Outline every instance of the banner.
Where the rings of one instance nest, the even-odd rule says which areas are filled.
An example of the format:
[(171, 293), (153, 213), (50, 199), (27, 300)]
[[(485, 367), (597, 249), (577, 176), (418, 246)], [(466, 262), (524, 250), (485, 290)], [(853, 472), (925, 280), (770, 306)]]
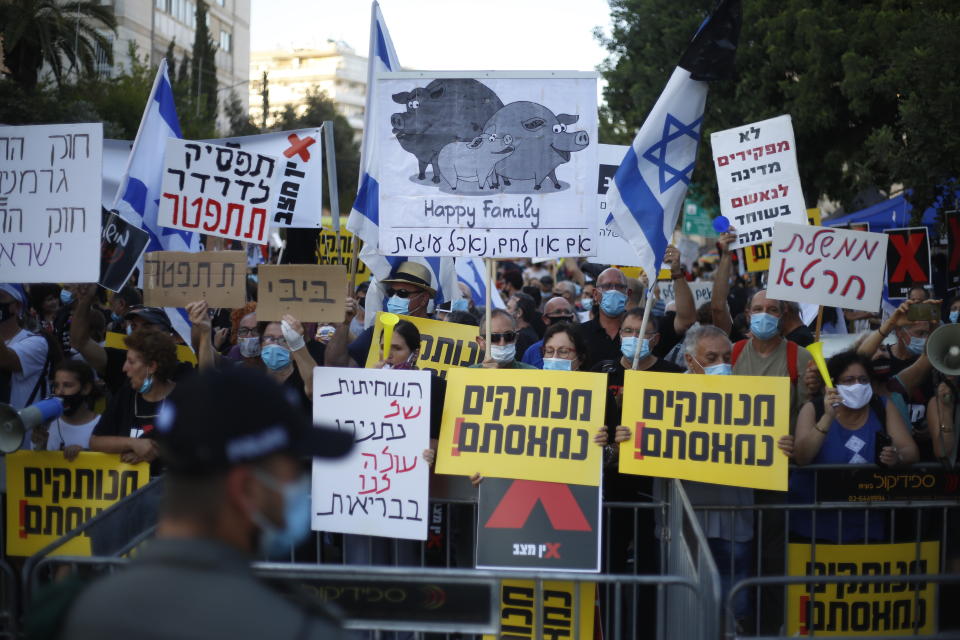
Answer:
[[(337, 237), (335, 232), (326, 228), (320, 230), (318, 246), (318, 264), (325, 265), (339, 265), (349, 269), (355, 238), (343, 225), (340, 232), (340, 245), (337, 247)], [(370, 270), (363, 261), (358, 259), (357, 270), (353, 284), (353, 288), (370, 279)]]
[(209, 251), (194, 253), (184, 252), (156, 251), (145, 255), (143, 282), (144, 304), (148, 306), (184, 308), (188, 303), (205, 299), (211, 308), (240, 308), (246, 303), (246, 254), (242, 251)]
[[(712, 294), (714, 283), (710, 281), (697, 281), (688, 283), (694, 298), (694, 305), (697, 308), (705, 302), (709, 302), (712, 298)], [(662, 282), (658, 283), (660, 298), (665, 304), (675, 302), (674, 283), (671, 279), (669, 282)]]
[[(445, 378), (450, 369), (469, 366), (482, 361), (483, 355), (476, 340), (479, 331), (477, 327), (450, 322), (445, 322), (409, 316), (399, 316), (403, 319), (414, 324), (420, 332), (421, 340), (420, 354), (416, 365), (422, 370), (431, 371)], [(381, 340), (382, 331), (381, 312), (377, 312), (371, 344), (364, 367), (372, 368), (383, 359)]]
[(908, 297), (911, 286), (931, 283), (931, 260), (930, 245), (926, 227), (917, 227), (897, 228), (884, 230), (889, 238), (886, 255), (888, 297), (892, 299), (902, 299)]
[(879, 310), (884, 283), (883, 276), (887, 253), (887, 236), (880, 234), (778, 222), (775, 228), (772, 246), (772, 260), (767, 287), (768, 295), (774, 299), (873, 312)]
[(740, 248), (772, 240), (774, 224), (781, 222), (804, 223), (806, 208), (799, 177), (794, 134), (790, 115), (783, 115), (774, 118), (710, 134), (719, 192), (721, 212), (736, 229), (737, 239), (730, 248)]
[(476, 562), (476, 568), (562, 570), (600, 572), (601, 487), (487, 477), (479, 487)]
[(960, 474), (942, 467), (931, 465), (925, 468), (914, 468), (907, 470), (888, 469), (883, 467), (862, 469), (850, 464), (848, 469), (830, 471), (829, 482), (817, 482), (817, 502), (881, 502), (891, 500), (960, 500)]
[(630, 147), (626, 145), (617, 145), (599, 144), (598, 148), (599, 166), (597, 190), (597, 205), (600, 217), (597, 244), (597, 254), (610, 264), (636, 267), (640, 267), (640, 260), (636, 251), (621, 235), (607, 206), (606, 194), (620, 164)]
[(313, 460), (312, 530), (419, 540), (427, 540), (429, 468), (422, 458), (422, 452), (429, 447), (431, 392), (430, 372), (418, 371), (316, 367), (314, 371), (313, 418), (316, 424), (335, 425), (338, 430), (352, 432), (356, 445), (348, 455), (336, 460)]
[(0, 127), (0, 261), (3, 282), (32, 283), (57, 282), (82, 283), (98, 281), (101, 225), (101, 207), (102, 123), (97, 123), (67, 124)]
[(813, 629), (815, 636), (849, 636), (853, 637), (931, 635), (937, 632), (937, 584), (908, 581), (910, 575), (939, 573), (940, 542), (890, 544), (827, 545), (788, 544), (788, 575), (805, 577), (824, 576), (904, 576), (904, 582), (865, 584), (826, 583), (809, 585), (788, 585), (787, 590), (787, 636), (808, 636)]
[(947, 233), (947, 269), (946, 273), (947, 279), (947, 288), (951, 289), (960, 287), (960, 210), (944, 211), (944, 220)]
[(379, 254), (387, 256), (446, 256), (551, 258), (596, 255), (597, 220), (593, 183), (597, 165), (597, 136), (596, 73), (571, 72), (460, 72), (395, 72), (379, 74), (376, 81), (377, 120), (369, 126), (379, 184)]
[[(770, 270), (771, 241), (764, 243), (743, 248), (745, 259), (745, 265), (748, 272), (758, 272)], [(821, 226), (822, 213), (819, 208), (811, 208), (807, 210), (807, 219), (810, 225), (815, 226)], [(870, 229), (856, 229), (868, 231)]]
[(602, 448), (593, 443), (595, 432), (604, 425), (607, 379), (605, 374), (558, 371), (540, 371), (533, 375), (531, 371), (498, 369), (457, 369), (449, 370), (436, 468), (437, 473), (470, 476), (477, 472), (486, 477), (510, 478), (597, 486), (600, 482)]
[(253, 154), (228, 147), (167, 138), (161, 197), (158, 214), (158, 224), (162, 227), (201, 232), (210, 235), (259, 244), (267, 244), (270, 222), (267, 217), (267, 209), (276, 198), (276, 184), (281, 173), (277, 168), (278, 158), (261, 154)]
[[(149, 463), (133, 465), (122, 463), (116, 454), (82, 452), (72, 461), (66, 460), (61, 451), (20, 451), (6, 456), (7, 489), (6, 516), (6, 553), (13, 556), (30, 556), (95, 516), (108, 507), (145, 485), (149, 480)], [(59, 548), (53, 555), (91, 555), (90, 540), (84, 535), (80, 535)]]
[(346, 286), (346, 273), (344, 267), (317, 265), (261, 265), (258, 269), (258, 296), (257, 321), (280, 321), (283, 315), (289, 313), (302, 322), (338, 323), (343, 321), (344, 307), (347, 295)]
[(688, 480), (735, 486), (787, 491), (788, 459), (777, 448), (776, 444), (780, 437), (788, 434), (790, 393), (788, 377), (750, 376), (713, 376), (690, 374), (657, 373), (627, 370), (624, 381), (623, 424), (630, 426), (633, 438), (620, 444), (619, 471), (623, 473)]
[(137, 266), (149, 242), (149, 233), (129, 223), (115, 213), (111, 212), (103, 218), (101, 242), (101, 255), (99, 284), (105, 288), (117, 293), (123, 288), (133, 271)]
[(588, 640), (594, 637), (594, 622), (596, 595), (596, 584), (591, 582), (543, 581), (540, 591), (533, 580), (502, 580), (500, 590), (500, 633), (496, 635), (484, 635), (482, 640), (534, 640), (555, 639)]

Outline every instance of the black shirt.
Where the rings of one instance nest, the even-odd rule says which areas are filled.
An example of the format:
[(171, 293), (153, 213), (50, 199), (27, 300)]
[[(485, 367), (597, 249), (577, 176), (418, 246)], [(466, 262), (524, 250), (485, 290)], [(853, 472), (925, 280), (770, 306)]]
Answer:
[(800, 346), (807, 347), (815, 341), (814, 336), (810, 329), (806, 325), (802, 325), (783, 336), (787, 339), (794, 342)]
[(587, 322), (579, 325), (579, 332), (586, 345), (587, 351), (587, 360), (580, 368), (588, 372), (596, 363), (605, 360), (619, 361), (622, 356), (620, 349), (620, 340), (619, 331), (612, 340), (601, 325), (598, 318), (594, 318)]
[(539, 341), (540, 337), (537, 333), (530, 325), (518, 331), (516, 342), (516, 360), (521, 360), (528, 347)]
[(664, 314), (658, 321), (658, 331), (660, 335), (659, 341), (653, 349), (653, 354), (659, 358), (665, 358), (675, 345), (679, 343), (685, 336), (685, 332), (680, 333), (676, 332), (674, 324), (676, 316), (676, 311), (671, 311)]

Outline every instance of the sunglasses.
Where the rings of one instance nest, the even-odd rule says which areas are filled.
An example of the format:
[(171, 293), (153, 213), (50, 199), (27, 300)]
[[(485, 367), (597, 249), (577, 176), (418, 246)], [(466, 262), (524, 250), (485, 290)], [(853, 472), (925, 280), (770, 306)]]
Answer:
[(490, 335), (493, 343), (500, 343), (501, 341), (508, 344), (512, 343), (516, 340), (517, 334), (515, 331), (508, 331), (510, 332), (498, 333), (491, 333)]
[(559, 315), (549, 316), (545, 316), (552, 322), (572, 322), (574, 316), (570, 315)]
[(402, 299), (405, 299), (413, 295), (416, 295), (420, 291), (414, 291), (395, 289), (391, 287), (386, 290), (388, 297), (396, 296)]

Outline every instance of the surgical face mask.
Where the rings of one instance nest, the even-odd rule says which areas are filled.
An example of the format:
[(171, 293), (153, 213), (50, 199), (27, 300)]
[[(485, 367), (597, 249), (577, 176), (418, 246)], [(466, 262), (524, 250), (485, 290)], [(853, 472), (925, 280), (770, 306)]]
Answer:
[(590, 311), (593, 306), (593, 298), (581, 298), (581, 305), (584, 311)]
[(956, 323), (960, 322), (960, 310), (952, 310), (949, 314), (949, 323)]
[(453, 301), (451, 305), (451, 311), (468, 311), (469, 307), (469, 301), (465, 298), (460, 298)]
[(706, 375), (732, 375), (732, 365), (728, 363), (720, 363), (706, 367), (702, 367)]
[(906, 347), (909, 352), (913, 354), (918, 356), (924, 353), (925, 346), (926, 342), (926, 338), (919, 337), (915, 337), (911, 336), (908, 344)]
[(617, 317), (623, 314), (625, 310), (625, 306), (627, 299), (627, 295), (615, 290), (609, 290), (602, 293), (600, 307), (604, 314), (610, 317)]
[(310, 513), (311, 509), (310, 478), (304, 477), (297, 481), (289, 484), (282, 484), (264, 472), (255, 472), (256, 477), (266, 486), (282, 495), (284, 524), (280, 528), (258, 511), (253, 514), (252, 519), (261, 530), (259, 545), (262, 554), (271, 559), (287, 554), (307, 537), (310, 531)]
[(868, 384), (857, 383), (850, 385), (839, 385), (837, 389), (843, 405), (851, 409), (859, 409), (868, 404), (872, 397), (873, 393), (872, 385)]
[(409, 298), (401, 298), (398, 296), (391, 296), (387, 301), (387, 308), (388, 312), (400, 315), (407, 315), (409, 311)]
[(149, 375), (142, 383), (138, 391), (141, 395), (148, 393), (152, 389), (154, 381), (153, 376)]
[(274, 344), (270, 344), (261, 349), (260, 357), (269, 369), (275, 371), (283, 369), (290, 363), (291, 355), (289, 350), (279, 345)]
[(60, 294), (60, 300), (63, 305), (68, 305), (72, 303), (74, 299), (72, 292), (66, 289), (61, 289)]
[(75, 394), (58, 396), (62, 402), (64, 408), (63, 415), (69, 417), (75, 414), (82, 406), (86, 398), (85, 394), (76, 393)]
[(559, 370), (568, 371), (572, 370), (572, 361), (564, 358), (543, 358), (543, 370)]
[(126, 333), (127, 335), (131, 335), (133, 331), (133, 327), (132, 324), (128, 323), (126, 327)]
[(507, 363), (515, 359), (516, 353), (516, 343), (511, 343), (506, 345), (491, 345), (490, 352), (490, 356), (495, 362), (502, 363)]
[(636, 351), (639, 340), (637, 336), (630, 336), (628, 337), (622, 337), (620, 349), (623, 356), (628, 359), (632, 360)]
[(253, 358), (260, 354), (260, 338), (256, 336), (252, 337), (238, 338), (237, 342), (241, 355), (246, 358)]
[(776, 335), (779, 325), (779, 318), (770, 314), (764, 313), (753, 313), (750, 319), (750, 329), (754, 336), (762, 340), (769, 339)]

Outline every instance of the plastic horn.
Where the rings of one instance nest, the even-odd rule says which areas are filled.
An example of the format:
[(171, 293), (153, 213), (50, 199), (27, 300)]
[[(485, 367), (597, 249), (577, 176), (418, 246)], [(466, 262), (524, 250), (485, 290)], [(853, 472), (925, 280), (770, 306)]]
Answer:
[(400, 317), (396, 314), (386, 312), (380, 313), (380, 320), (383, 327), (383, 359), (386, 360), (390, 353), (390, 347), (394, 328), (400, 319)]
[(823, 342), (816, 342), (809, 345), (807, 349), (811, 354), (816, 365), (825, 382), (828, 387), (833, 387), (833, 385), (827, 368), (826, 361), (823, 355)]

